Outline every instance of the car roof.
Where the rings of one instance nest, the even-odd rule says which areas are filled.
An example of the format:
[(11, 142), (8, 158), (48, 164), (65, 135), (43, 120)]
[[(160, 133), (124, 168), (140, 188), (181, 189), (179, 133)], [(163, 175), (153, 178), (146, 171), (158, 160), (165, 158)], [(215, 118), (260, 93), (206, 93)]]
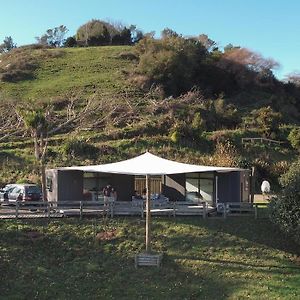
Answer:
[(6, 185), (6, 187), (13, 187), (11, 186), (20, 187), (32, 187), (30, 186), (34, 187), (38, 187), (38, 185), (34, 184), (8, 184), (10, 185)]
[(16, 185), (25, 186), (38, 186), (36, 184), (32, 184), (28, 183), (29, 184), (18, 184)]

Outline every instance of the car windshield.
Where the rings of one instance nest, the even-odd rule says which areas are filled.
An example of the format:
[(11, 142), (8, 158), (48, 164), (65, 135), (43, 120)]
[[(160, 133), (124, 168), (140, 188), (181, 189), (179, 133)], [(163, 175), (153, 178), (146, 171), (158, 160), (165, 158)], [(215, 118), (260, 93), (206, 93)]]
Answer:
[(6, 185), (3, 189), (3, 191), (7, 192), (8, 191), (12, 190), (14, 187), (14, 185)]
[(36, 194), (40, 193), (40, 189), (36, 186), (30, 186), (26, 188), (27, 193)]

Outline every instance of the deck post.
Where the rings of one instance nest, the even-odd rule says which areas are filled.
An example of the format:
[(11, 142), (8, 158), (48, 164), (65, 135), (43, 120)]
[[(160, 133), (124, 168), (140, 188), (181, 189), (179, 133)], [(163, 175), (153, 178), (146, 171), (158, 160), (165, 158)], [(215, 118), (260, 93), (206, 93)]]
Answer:
[(207, 215), (206, 204), (206, 202), (201, 203), (203, 204), (203, 219), (206, 219)]
[(147, 173), (146, 178), (146, 242), (146, 251), (147, 253), (151, 252), (151, 243), (150, 224), (151, 220), (150, 201), (150, 177)]
[(80, 201), (79, 205), (80, 203), (80, 221), (82, 218), (83, 208), (82, 201)]
[(255, 167), (252, 167), (251, 169), (250, 184), (250, 202), (253, 203), (254, 203), (254, 199), (255, 187)]
[(255, 212), (254, 210), (255, 214), (255, 219), (259, 218), (258, 217), (258, 205), (256, 202), (254, 208)]
[(49, 219), (50, 217), (50, 204), (47, 200), (46, 203), (47, 215)]
[(216, 208), (218, 205), (219, 200), (218, 197), (218, 177), (216, 174), (215, 179), (215, 198)]
[(19, 202), (17, 199), (15, 207), (15, 215), (17, 219), (19, 215)]
[(141, 215), (142, 220), (144, 217), (144, 201), (141, 201), (140, 205)]
[(176, 201), (174, 201), (173, 206), (173, 216), (175, 219), (176, 215)]
[(114, 216), (114, 203), (113, 202), (109, 202), (110, 217), (113, 218)]

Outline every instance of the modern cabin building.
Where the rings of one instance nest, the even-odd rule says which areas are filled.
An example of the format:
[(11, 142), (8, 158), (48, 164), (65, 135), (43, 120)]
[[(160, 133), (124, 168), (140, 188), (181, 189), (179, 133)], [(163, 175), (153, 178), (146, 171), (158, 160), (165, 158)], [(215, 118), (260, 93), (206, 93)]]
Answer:
[(149, 175), (150, 179), (151, 194), (162, 194), (171, 201), (205, 201), (211, 206), (217, 206), (218, 203), (233, 202), (248, 202), (250, 194), (250, 171), (245, 169), (193, 165), (180, 163), (164, 159), (147, 152), (146, 153), (134, 158), (120, 162), (93, 166), (84, 166), (52, 169), (46, 170), (47, 186), (47, 199), (50, 201), (73, 201), (92, 200), (97, 201), (102, 192), (103, 188), (109, 184), (117, 190), (117, 201), (130, 201), (135, 192), (142, 193), (146, 186), (146, 182), (145, 175)]

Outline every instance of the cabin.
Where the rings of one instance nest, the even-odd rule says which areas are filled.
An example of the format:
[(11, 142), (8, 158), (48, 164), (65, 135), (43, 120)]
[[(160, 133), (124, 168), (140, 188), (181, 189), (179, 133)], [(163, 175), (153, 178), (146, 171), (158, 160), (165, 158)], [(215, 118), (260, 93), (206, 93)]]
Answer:
[(141, 195), (145, 189), (146, 185), (146, 174), (150, 179), (150, 193), (154, 195), (163, 195), (171, 201), (205, 201), (210, 207), (216, 207), (219, 203), (234, 202), (249, 202), (250, 194), (250, 170), (237, 168), (229, 168), (186, 164), (165, 159), (147, 152), (134, 158), (119, 162), (107, 164), (88, 166), (78, 166), (50, 169), (46, 170), (47, 194), (48, 201), (82, 201), (86, 200), (97, 201), (103, 196), (102, 192), (104, 187), (110, 185), (116, 189), (117, 193), (117, 201), (131, 201), (133, 195), (137, 193)]

